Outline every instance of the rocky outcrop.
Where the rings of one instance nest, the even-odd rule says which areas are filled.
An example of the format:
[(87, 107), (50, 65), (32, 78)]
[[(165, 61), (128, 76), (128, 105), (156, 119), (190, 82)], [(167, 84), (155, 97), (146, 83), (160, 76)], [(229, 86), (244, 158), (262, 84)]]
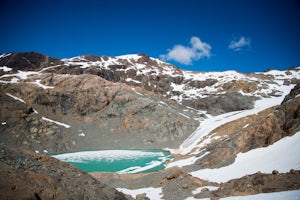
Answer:
[[(107, 184), (120, 188), (144, 188), (150, 185), (156, 188), (161, 187), (162, 189), (163, 199), (181, 200), (192, 196), (195, 198), (223, 198), (233, 196), (241, 196), (252, 195), (260, 193), (278, 192), (283, 191), (296, 190), (300, 190), (300, 171), (292, 169), (286, 173), (278, 173), (275, 169), (272, 174), (267, 174), (259, 172), (226, 182), (222, 183), (217, 183), (209, 182), (193, 177), (179, 168), (173, 167), (175, 168), (169, 168), (161, 171), (139, 174), (131, 174), (119, 175), (112, 173), (91, 173), (91, 175)], [(215, 189), (209, 189), (212, 185)], [(196, 193), (196, 188), (199, 191)]]
[(0, 66), (6, 66), (13, 69), (13, 71), (22, 70), (26, 71), (30, 70), (35, 71), (35, 70), (39, 70), (46, 67), (63, 64), (64, 63), (60, 60), (55, 58), (49, 57), (49, 56), (34, 52), (25, 52), (21, 53), (11, 53), (11, 54), (0, 59)]
[[(80, 74), (91, 74), (99, 76), (109, 81), (116, 82), (121, 82), (133, 86), (139, 86), (149, 91), (153, 91), (160, 94), (164, 94), (171, 90), (171, 82), (180, 83), (183, 81), (182, 72), (177, 67), (171, 65), (152, 58), (144, 54), (138, 54), (139, 59), (133, 60), (129, 60), (124, 58), (120, 58), (103, 56), (95, 56), (87, 55), (72, 61), (65, 64), (58, 68), (45, 70), (45, 72), (52, 72), (64, 74), (68, 73), (69, 74), (79, 75)], [(87, 64), (90, 62), (96, 62), (93, 64), (91, 63), (91, 66), (87, 68), (82, 68), (82, 63)], [(146, 73), (141, 70), (134, 65), (142, 65), (145, 69)], [(168, 67), (170, 74), (166, 74), (162, 73), (164, 71), (164, 67)], [(113, 60), (110, 65), (105, 66), (105, 61), (110, 61), (108, 60)]]
[(244, 152), (254, 148), (256, 148), (270, 145), (284, 137), (289, 136), (294, 134), (300, 130), (300, 83), (298, 83), (277, 109), (271, 113), (262, 120), (252, 124), (243, 130), (243, 133), (239, 136), (237, 145), (240, 146), (241, 151)]
[(1, 145), (0, 160), (0, 199), (33, 199), (37, 200), (42, 199), (102, 199), (111, 200), (109, 199), (123, 200), (127, 199), (125, 195), (110, 187), (98, 181), (88, 174), (79, 170), (71, 165), (41, 154), (37, 154), (32, 152), (8, 147)]
[[(195, 165), (190, 166), (185, 168), (188, 171), (192, 171), (204, 168), (217, 168), (229, 165), (234, 162), (236, 155), (240, 152), (246, 152), (252, 149), (269, 146), (284, 137), (293, 135), (300, 130), (300, 111), (299, 107), (300, 103), (300, 84), (298, 83), (291, 91), (289, 95), (287, 95), (284, 101), (277, 107), (270, 108), (261, 112), (256, 115), (252, 115), (226, 124), (212, 131), (212, 134), (219, 137), (219, 140), (212, 141), (209, 145), (205, 146), (205, 150), (211, 152), (203, 158), (198, 160)], [(202, 152), (197, 156), (201, 156), (204, 153)]]
[(258, 88), (258, 82), (253, 82), (242, 80), (234, 80), (229, 82), (228, 82), (223, 85), (224, 90), (232, 92), (237, 92), (241, 91), (245, 93), (254, 93)]
[(9, 145), (16, 146), (28, 149), (35, 150), (46, 153), (51, 152), (62, 152), (69, 151), (71, 144), (70, 137), (66, 134), (64, 134), (62, 128), (55, 124), (44, 120), (42, 120), (41, 116), (34, 112), (36, 112), (30, 104), (26, 104), (9, 96), (3, 89), (0, 89), (0, 114), (1, 112), (0, 119), (1, 124), (0, 126), (1, 138), (1, 142)]
[(235, 196), (241, 196), (252, 195), (260, 193), (267, 193), (284, 191), (295, 190), (299, 190), (300, 186), (299, 178), (300, 178), (300, 170), (292, 170), (288, 173), (274, 174), (265, 174), (258, 172), (238, 179), (234, 179), (225, 183), (222, 183), (217, 190), (209, 191), (210, 190), (200, 192), (193, 197), (197, 198), (215, 198)]
[(118, 175), (111, 173), (92, 173), (92, 175), (99, 180), (101, 180), (105, 183), (117, 188), (145, 188), (150, 185), (155, 188), (162, 188), (162, 198), (164, 199), (181, 200), (186, 198), (192, 196), (192, 191), (201, 186), (207, 184), (207, 182), (193, 177), (184, 171), (180, 168), (175, 167), (160, 171), (148, 173), (136, 174), (130, 174)]
[(208, 97), (200, 99), (191, 100), (187, 100), (183, 101), (184, 104), (200, 110), (207, 110), (207, 113), (214, 115), (218, 115), (224, 113), (241, 110), (244, 110), (253, 108), (254, 104), (254, 99), (253, 97), (245, 96), (237, 92), (227, 92), (227, 93), (215, 96), (216, 95), (212, 95)]

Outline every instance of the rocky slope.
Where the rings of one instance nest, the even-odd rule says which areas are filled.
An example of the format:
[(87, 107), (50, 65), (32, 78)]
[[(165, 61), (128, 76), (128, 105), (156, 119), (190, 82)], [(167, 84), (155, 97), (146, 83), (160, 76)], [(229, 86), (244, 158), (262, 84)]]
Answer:
[[(217, 72), (191, 72), (178, 69), (174, 66), (143, 54), (111, 57), (87, 55), (68, 59), (58, 59), (37, 53), (13, 53), (0, 55), (0, 128), (2, 145), (12, 146), (46, 154), (51, 153), (106, 149), (154, 149), (171, 148), (175, 159), (168, 165), (169, 169), (147, 175), (131, 176), (126, 174), (125, 179), (116, 174), (93, 174), (98, 178), (113, 186), (133, 189), (152, 186), (162, 188), (164, 199), (183, 199), (189, 197), (222, 197), (239, 194), (252, 194), (264, 191), (275, 191), (299, 189), (298, 170), (280, 174), (279, 179), (276, 173), (272, 175), (258, 173), (222, 184), (205, 181), (191, 175), (195, 171), (207, 168), (218, 168), (232, 164), (236, 158), (237, 154), (273, 144), (285, 137), (293, 135), (300, 130), (300, 93), (300, 67), (284, 71), (270, 71), (262, 73), (243, 74), (235, 71)], [(21, 175), (23, 183), (25, 179), (36, 180), (36, 175), (28, 177), (32, 172), (23, 171), (30, 166), (21, 162), (27, 167), (20, 169), (15, 156), (10, 163), (6, 153), (1, 161), (1, 166), (14, 177)], [(217, 191), (204, 191), (198, 194), (192, 190), (210, 185), (218, 187)], [(24, 151), (3, 147), (3, 152), (14, 152), (12, 156), (24, 155)], [(38, 199), (44, 194), (32, 190), (31, 195)], [(30, 157), (23, 159), (34, 160), (38, 154), (29, 153)], [(289, 186), (281, 184), (288, 179), (293, 179)], [(272, 103), (277, 99), (281, 99), (288, 94), (282, 102)], [(250, 191), (244, 186), (253, 183)], [(271, 186), (269, 180), (279, 180)], [(49, 191), (56, 193), (50, 183)], [(60, 195), (69, 195), (72, 189)], [(50, 160), (49, 166), (58, 162)], [(45, 176), (53, 172), (43, 171)], [(72, 171), (67, 165), (62, 167)], [(171, 168), (178, 165), (181, 169)], [(43, 157), (47, 162), (48, 157)], [(260, 181), (256, 186), (256, 180)]]
[[(64, 68), (64, 65), (41, 69), (37, 67), (37, 71), (30, 71), (34, 68), (23, 68), (24, 72), (18, 69), (21, 67), (15, 69), (11, 63), (19, 63), (11, 60), (6, 62), (12, 69), (2, 76), (2, 83), (1, 92), (3, 103), (1, 107), (1, 122), (6, 124), (0, 128), (10, 144), (16, 143), (25, 148), (39, 151), (56, 152), (77, 151), (81, 150), (129, 148), (133, 149), (150, 148), (176, 147), (200, 124), (194, 118), (198, 113), (179, 104), (142, 88), (129, 86), (125, 84), (108, 81), (96, 75), (85, 73), (77, 73), (72, 75), (49, 72), (49, 71)], [(50, 123), (45, 118), (66, 124), (61, 126), (57, 123)], [(13, 54), (11, 59), (17, 59), (19, 54)], [(58, 142), (49, 143), (50, 139)], [(15, 104), (20, 105), (15, 108)], [(20, 119), (11, 118), (16, 117)]]
[[(170, 167), (162, 171), (145, 174), (128, 175), (117, 175), (110, 173), (92, 173), (93, 176), (102, 181), (117, 188), (129, 188), (133, 189), (140, 188), (146, 188), (150, 186), (157, 188), (162, 188), (163, 199), (185, 199), (191, 196), (196, 199), (201, 198), (219, 198), (231, 196), (241, 196), (262, 193), (266, 193), (282, 191), (299, 190), (300, 188), (299, 170), (292, 169), (285, 173), (280, 173), (275, 169), (269, 173), (264, 173), (258, 172), (220, 183), (197, 178), (190, 173), (200, 169), (213, 168), (218, 168), (230, 165), (234, 162), (238, 153), (261, 147), (266, 147), (287, 136), (291, 136), (300, 131), (299, 114), (300, 97), (299, 82), (285, 98), (281, 105), (267, 109), (255, 115), (251, 115), (225, 124), (210, 132), (200, 143), (201, 149), (194, 148), (189, 154), (179, 155), (175, 156), (174, 162), (178, 162), (186, 160), (195, 156), (194, 162), (187, 161), (181, 168), (174, 167), (173, 162), (169, 163)], [(215, 137), (209, 141), (206, 139)]]
[(127, 199), (125, 195), (110, 187), (98, 181), (89, 175), (68, 164), (42, 154), (37, 154), (32, 152), (9, 147), (1, 145), (0, 160), (0, 199), (31, 199), (35, 200), (46, 199), (104, 199), (109, 200), (113, 199), (118, 200), (123, 200)]
[[(241, 152), (246, 152), (252, 149), (268, 146), (281, 139), (287, 136), (292, 136), (300, 130), (300, 89), (300, 83), (298, 83), (285, 98), (279, 106), (274, 107), (264, 110), (257, 114), (248, 116), (223, 125), (214, 130), (205, 137), (208, 138), (215, 138), (215, 140), (208, 144), (203, 146), (197, 151), (202, 152), (196, 155), (200, 156), (207, 151), (211, 152), (203, 158), (198, 160), (191, 170), (206, 168), (217, 168), (231, 164), (235, 159), (237, 154)], [(200, 151), (205, 149), (206, 151)]]
[(119, 175), (108, 173), (92, 173), (93, 176), (116, 188), (146, 188), (150, 185), (155, 188), (162, 188), (163, 195), (163, 199), (185, 199), (192, 196), (195, 199), (207, 198), (212, 199), (216, 199), (233, 196), (242, 196), (263, 193), (268, 193), (281, 191), (296, 190), (300, 190), (300, 181), (299, 183), (300, 174), (300, 170), (292, 170), (286, 173), (278, 173), (276, 172), (268, 174), (259, 172), (226, 182), (222, 183), (216, 183), (198, 179), (185, 172), (179, 168), (171, 168), (163, 171), (143, 174), (135, 174)]

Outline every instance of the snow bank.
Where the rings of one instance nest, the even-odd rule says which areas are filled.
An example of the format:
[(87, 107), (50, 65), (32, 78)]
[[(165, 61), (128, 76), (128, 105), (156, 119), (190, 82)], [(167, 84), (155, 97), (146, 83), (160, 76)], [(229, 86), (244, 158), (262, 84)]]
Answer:
[(206, 152), (202, 155), (197, 157), (198, 156), (193, 156), (185, 159), (179, 160), (172, 162), (168, 163), (166, 167), (166, 168), (170, 168), (175, 166), (179, 167), (188, 166), (193, 164), (198, 160), (202, 158), (211, 152)]
[(232, 179), (238, 178), (242, 177), (246, 175), (255, 173), (259, 171), (265, 173), (271, 173), (275, 169), (282, 173), (287, 172), (291, 169), (300, 169), (300, 160), (299, 156), (300, 152), (300, 131), (294, 135), (290, 137), (286, 137), (271, 145), (267, 147), (254, 149), (245, 153), (239, 153), (234, 163), (228, 166), (216, 169), (204, 169), (197, 171), (191, 173), (192, 176), (209, 181), (221, 183), (222, 182), (226, 182)]
[(132, 90), (133, 91), (137, 94), (141, 96), (145, 96), (144, 95), (136, 91), (135, 88), (131, 88)]

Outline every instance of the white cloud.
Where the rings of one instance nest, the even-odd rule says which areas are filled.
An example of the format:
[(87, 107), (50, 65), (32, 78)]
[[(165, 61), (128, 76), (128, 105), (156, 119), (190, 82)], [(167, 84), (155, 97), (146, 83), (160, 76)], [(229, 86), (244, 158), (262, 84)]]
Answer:
[(245, 36), (241, 36), (239, 40), (236, 40), (236, 39), (230, 42), (229, 46), (227, 47), (235, 51), (240, 51), (246, 48), (250, 48), (251, 42), (252, 41), (248, 38), (243, 37)]
[(189, 65), (193, 63), (191, 62), (197, 60), (204, 58), (205, 57), (209, 58), (211, 55), (211, 47), (210, 45), (206, 43), (201, 41), (200, 38), (193, 36), (190, 40), (190, 46), (176, 45), (172, 48), (174, 49), (169, 49), (167, 54), (160, 55), (161, 59), (166, 61), (169, 60), (173, 60), (183, 64)]

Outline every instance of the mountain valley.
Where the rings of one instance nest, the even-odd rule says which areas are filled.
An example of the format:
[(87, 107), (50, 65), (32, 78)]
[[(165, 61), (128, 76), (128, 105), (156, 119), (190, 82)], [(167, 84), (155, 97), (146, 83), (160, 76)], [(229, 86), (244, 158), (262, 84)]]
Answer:
[[(299, 148), (295, 144), (299, 143), (300, 125), (300, 67), (294, 67), (284, 71), (275, 70), (246, 74), (235, 71), (215, 72), (195, 72), (182, 70), (170, 64), (143, 54), (137, 54), (118, 56), (102, 56), (86, 55), (64, 59), (59, 59), (33, 52), (0, 54), (0, 106), (1, 158), (1, 174), (9, 173), (9, 180), (16, 180), (19, 175), (23, 177), (20, 182), (6, 184), (3, 177), (0, 184), (0, 197), (26, 199), (26, 191), (30, 191), (30, 199), (98, 199), (162, 199), (171, 200), (209, 198), (215, 199), (233, 196), (239, 196), (295, 190), (300, 197), (300, 171)], [(166, 163), (166, 168), (157, 172), (134, 174), (124, 174), (95, 172), (88, 174), (48, 156), (53, 154), (95, 150), (156, 149), (169, 150), (174, 158)], [(248, 163), (254, 162), (253, 170), (241, 168), (238, 160), (248, 156)], [(269, 165), (251, 159), (253, 155), (266, 161), (270, 158)], [(226, 171), (226, 167), (233, 167), (232, 174)], [(280, 155), (273, 164), (273, 154)], [(118, 192), (110, 187), (114, 187), (128, 196)], [(222, 173), (217, 178), (209, 173), (215, 174)], [(76, 176), (84, 176), (80, 181)], [(274, 149), (274, 153), (265, 153)], [(97, 191), (98, 186), (103, 189)]]

